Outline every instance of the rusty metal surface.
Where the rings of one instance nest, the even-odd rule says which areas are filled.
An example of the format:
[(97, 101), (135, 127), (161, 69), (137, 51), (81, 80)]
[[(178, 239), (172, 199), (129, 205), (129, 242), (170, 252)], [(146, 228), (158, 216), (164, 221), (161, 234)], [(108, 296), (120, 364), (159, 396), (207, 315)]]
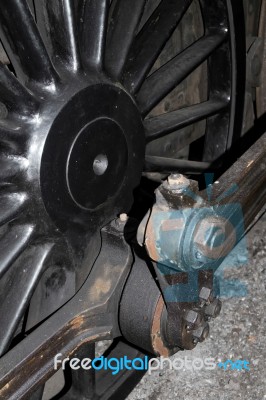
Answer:
[(232, 268), (221, 269), (220, 274), (226, 274), (226, 279), (242, 282), (247, 287), (247, 295), (243, 296), (232, 293), (227, 297), (223, 299), (223, 306), (220, 316), (213, 322), (209, 339), (193, 350), (180, 352), (171, 358), (173, 363), (176, 358), (179, 366), (180, 358), (184, 363), (186, 358), (192, 362), (207, 357), (211, 357), (218, 361), (224, 361), (228, 358), (234, 360), (241, 359), (250, 361), (250, 372), (228, 371), (218, 368), (214, 371), (205, 369), (200, 370), (183, 368), (178, 371), (170, 369), (166, 364), (164, 370), (159, 370), (145, 376), (140, 383), (130, 395), (128, 400), (204, 400), (208, 399), (213, 400), (263, 400), (265, 395), (265, 367), (266, 351), (265, 340), (266, 334), (265, 311), (266, 253), (266, 215), (257, 223), (244, 239), (247, 243), (249, 256), (247, 264)]
[[(256, 142), (231, 168), (225, 172), (213, 186), (214, 189), (213, 194), (215, 203), (220, 196), (227, 194), (227, 196), (224, 196), (218, 200), (218, 204), (233, 203), (238, 203), (242, 206), (244, 217), (245, 225), (247, 228), (259, 211), (265, 204), (266, 188), (266, 132)], [(230, 195), (230, 190), (235, 187), (237, 189)]]
[[(213, 185), (213, 199), (210, 204), (204, 200), (208, 197), (206, 191), (198, 192), (196, 187), (186, 185), (180, 186), (180, 180), (177, 175), (175, 187), (173, 175), (157, 189), (157, 202), (153, 208), (151, 216), (143, 222), (146, 226), (144, 242), (150, 256), (154, 261), (160, 261), (159, 249), (155, 223), (158, 218), (158, 215), (162, 215), (162, 230), (169, 223), (163, 219), (169, 217), (167, 213), (176, 208), (193, 207), (209, 207), (227, 204), (240, 204), (244, 214), (244, 218), (247, 228), (265, 202), (266, 190), (266, 134), (265, 134)], [(216, 258), (222, 257), (223, 253), (227, 254), (230, 248), (230, 242), (235, 243), (234, 233), (234, 229), (230, 229), (227, 220), (229, 215), (217, 218), (214, 211), (213, 215), (206, 216), (200, 221), (194, 233), (194, 242), (198, 241), (202, 242), (202, 231), (206, 230), (206, 226), (215, 225), (219, 219), (219, 224), (227, 235), (228, 239), (222, 248), (216, 248)], [(176, 224), (181, 222), (172, 219), (170, 229), (177, 228)], [(144, 232), (142, 224), (139, 231)], [(233, 205), (230, 213), (235, 212)], [(194, 192), (194, 197), (190, 194)], [(142, 235), (139, 235), (140, 241)], [(178, 246), (178, 240), (175, 245)], [(186, 235), (182, 232), (182, 236)], [(170, 245), (166, 242), (166, 246)]]
[(161, 330), (161, 323), (163, 312), (165, 308), (165, 303), (162, 296), (160, 298), (157, 304), (154, 316), (153, 321), (151, 332), (153, 349), (155, 354), (165, 357), (169, 357), (170, 353), (169, 349), (166, 347), (162, 339)]
[[(207, 187), (206, 191), (199, 191), (196, 182), (190, 181), (182, 175), (176, 174), (172, 175), (156, 189), (156, 201), (150, 214), (146, 215), (139, 229), (138, 239), (140, 244), (144, 244), (149, 255), (154, 262), (154, 267), (166, 304), (167, 313), (163, 341), (164, 346), (159, 346), (161, 352), (166, 347), (170, 350), (176, 347), (192, 349), (196, 343), (204, 340), (208, 336), (209, 328), (202, 318), (202, 324), (192, 331), (186, 328), (187, 316), (188, 312), (201, 313), (207, 317), (216, 318), (222, 308), (218, 299), (213, 298), (210, 304), (205, 303), (204, 307), (197, 301), (197, 296), (187, 300), (178, 296), (182, 293), (182, 285), (172, 286), (173, 279), (169, 282), (167, 277), (176, 275), (180, 278), (186, 273), (185, 282), (187, 286), (187, 291), (195, 295), (204, 291), (213, 290), (213, 273), (242, 237), (245, 231), (265, 203), (266, 193), (266, 133), (232, 166), (212, 185)], [(156, 324), (154, 338), (158, 339), (158, 328)], [(196, 288), (193, 279), (197, 281)], [(212, 193), (211, 199), (208, 193)]]

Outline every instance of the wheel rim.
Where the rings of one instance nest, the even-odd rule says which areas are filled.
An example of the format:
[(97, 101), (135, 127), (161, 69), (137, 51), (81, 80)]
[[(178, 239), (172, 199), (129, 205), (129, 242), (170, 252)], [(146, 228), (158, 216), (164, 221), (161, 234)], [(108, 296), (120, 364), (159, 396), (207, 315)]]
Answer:
[[(4, 1), (0, 18), (2, 42), (11, 63), (9, 68), (0, 64), (0, 95), (2, 103), (1, 140), (3, 150), (1, 154), (2, 172), (1, 216), (2, 236), (0, 243), (2, 267), (0, 322), (8, 328), (0, 334), (1, 354), (7, 351), (33, 296), (37, 299), (42, 285), (51, 290), (51, 297), (45, 312), (36, 312), (44, 305), (41, 300), (34, 308), (31, 304), (27, 329), (31, 328), (56, 309), (81, 286), (87, 276), (100, 248), (100, 228), (120, 213), (129, 211), (133, 200), (133, 191), (139, 183), (144, 163), (145, 137), (147, 143), (176, 131), (190, 124), (207, 118), (204, 150), (200, 157), (204, 162), (166, 159), (148, 153), (146, 159), (146, 171), (202, 171), (228, 150), (239, 133), (243, 103), (243, 93), (237, 89), (244, 80), (237, 74), (244, 55), (234, 39), (238, 37), (234, 24), (237, 5), (225, 0), (216, 5), (210, 0), (200, 1), (205, 30), (203, 36), (156, 71), (150, 73), (161, 52), (191, 4), (191, 0), (183, 0), (178, 8), (175, 1), (163, 0), (139, 29), (146, 2), (142, 0), (133, 4), (127, 0), (107, 1), (80, 1), (77, 6), (71, 0), (56, 2), (41, 0), (34, 2), (34, 17), (26, 2), (22, 4), (17, 0)], [(156, 117), (148, 115), (158, 103), (205, 60), (208, 60), (208, 101)], [(7, 315), (6, 310), (11, 301), (12, 307)], [(75, 288), (72, 282), (76, 278)]]

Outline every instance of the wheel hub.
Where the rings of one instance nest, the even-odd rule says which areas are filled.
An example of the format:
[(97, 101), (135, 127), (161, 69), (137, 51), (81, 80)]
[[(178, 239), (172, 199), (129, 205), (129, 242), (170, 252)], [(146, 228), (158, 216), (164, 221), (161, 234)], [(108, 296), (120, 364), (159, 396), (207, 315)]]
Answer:
[[(86, 209), (93, 209), (101, 206), (110, 198), (117, 193), (123, 183), (125, 171), (128, 163), (128, 154), (126, 138), (124, 132), (115, 121), (105, 118), (101, 118), (92, 122), (88, 125), (84, 127), (75, 139), (69, 154), (67, 166), (67, 182), (70, 195), (77, 205)], [(115, 143), (115, 148), (112, 144)]]
[(130, 96), (122, 88), (109, 84), (100, 84), (87, 87), (76, 94), (60, 108), (50, 127), (45, 141), (41, 164), (41, 183), (42, 195), (46, 209), (52, 218), (60, 228), (66, 229), (75, 221), (80, 221), (84, 227), (87, 220), (91, 226), (92, 214), (98, 215), (97, 228), (115, 217), (117, 213), (127, 211), (132, 201), (132, 195), (134, 188), (138, 185), (141, 174), (144, 157), (144, 139), (142, 121), (138, 110)]

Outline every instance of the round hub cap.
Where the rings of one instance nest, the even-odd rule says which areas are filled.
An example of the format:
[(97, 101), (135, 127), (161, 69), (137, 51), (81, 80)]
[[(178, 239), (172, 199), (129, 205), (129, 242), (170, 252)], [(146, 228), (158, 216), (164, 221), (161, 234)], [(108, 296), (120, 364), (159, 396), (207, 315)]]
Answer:
[(79, 221), (84, 225), (86, 220), (91, 224), (92, 214), (98, 214), (96, 226), (102, 225), (99, 219), (103, 218), (107, 222), (121, 212), (126, 212), (131, 207), (133, 190), (139, 183), (143, 166), (145, 144), (142, 120), (139, 112), (132, 98), (122, 88), (109, 84), (100, 84), (87, 87), (79, 91), (59, 109), (50, 128), (45, 142), (41, 165), (41, 177), (42, 193), (46, 209), (61, 228)]
[(107, 118), (101, 118), (94, 121), (83, 128), (76, 138), (70, 151), (67, 168), (67, 179), (69, 191), (74, 201), (81, 207), (88, 209), (92, 209), (103, 204), (109, 198), (116, 194), (123, 182), (128, 160), (128, 154), (126, 138), (124, 133), (117, 123)]

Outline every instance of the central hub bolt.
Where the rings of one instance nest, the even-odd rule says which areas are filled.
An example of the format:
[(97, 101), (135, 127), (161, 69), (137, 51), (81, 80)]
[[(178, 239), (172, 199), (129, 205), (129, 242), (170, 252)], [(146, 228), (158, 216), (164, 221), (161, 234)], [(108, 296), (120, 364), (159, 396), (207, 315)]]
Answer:
[(106, 171), (108, 167), (108, 160), (106, 156), (107, 155), (99, 154), (94, 160), (93, 165), (93, 169), (95, 174), (99, 176), (104, 174)]

